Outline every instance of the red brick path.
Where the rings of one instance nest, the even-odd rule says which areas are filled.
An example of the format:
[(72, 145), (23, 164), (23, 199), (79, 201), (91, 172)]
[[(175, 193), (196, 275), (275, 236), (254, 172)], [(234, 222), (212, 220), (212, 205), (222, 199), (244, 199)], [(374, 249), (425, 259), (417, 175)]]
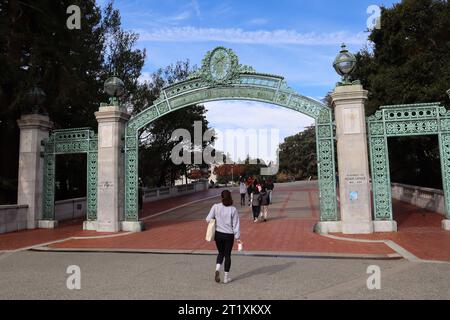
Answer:
[[(251, 209), (247, 207), (240, 207), (239, 195), (234, 191), (235, 202), (240, 213), (242, 238), (246, 251), (292, 252), (313, 253), (366, 254), (391, 254), (395, 252), (383, 243), (366, 243), (345, 241), (332, 239), (315, 234), (312, 229), (319, 217), (318, 194), (316, 184), (312, 183), (280, 186), (274, 192), (274, 204), (270, 209), (268, 223), (253, 223)], [(214, 190), (146, 204), (140, 216), (145, 219), (146, 231), (113, 238), (72, 240), (50, 245), (54, 248), (139, 249), (194, 250), (215, 250), (215, 244), (204, 241), (206, 226), (205, 218), (212, 204), (217, 202), (221, 190)], [(363, 236), (352, 236), (337, 234), (342, 237), (375, 240), (392, 240), (421, 259), (450, 261), (450, 233), (441, 229), (442, 216), (394, 200), (394, 215), (399, 227), (399, 233), (385, 233)], [(76, 236), (82, 237), (103, 235), (95, 232), (81, 230), (81, 221), (65, 223), (56, 230), (32, 230), (0, 235), (0, 250), (11, 250)], [(207, 198), (216, 195), (218, 197), (208, 200), (200, 201), (178, 209), (183, 204)], [(161, 215), (156, 214), (170, 209), (175, 209)]]
[[(318, 194), (315, 182), (298, 185), (287, 185), (276, 189), (274, 195), (274, 204), (270, 209), (268, 222), (255, 224), (252, 219), (251, 208), (237, 206), (241, 219), (241, 236), (246, 251), (296, 252), (315, 253), (364, 254), (391, 254), (395, 252), (385, 245), (378, 243), (356, 243), (331, 239), (315, 234), (313, 228), (318, 219)], [(218, 202), (218, 197), (184, 207), (154, 218), (146, 219), (146, 231), (117, 238), (86, 240), (73, 240), (52, 245), (53, 248), (143, 249), (192, 250), (215, 250), (215, 244), (206, 242), (204, 238), (206, 227), (204, 219), (213, 203)], [(144, 208), (143, 217), (165, 210), (167, 204), (164, 200), (157, 203), (151, 203)], [(233, 193), (235, 204), (240, 204), (238, 193)], [(181, 202), (177, 199), (177, 205)]]
[(395, 200), (393, 202), (394, 219), (398, 225), (398, 232), (394, 233), (378, 233), (370, 235), (348, 235), (336, 234), (339, 236), (350, 238), (377, 240), (391, 240), (398, 244), (418, 257), (425, 260), (435, 260), (450, 261), (450, 232), (442, 229), (441, 224), (444, 217), (439, 214), (422, 209), (406, 203)]

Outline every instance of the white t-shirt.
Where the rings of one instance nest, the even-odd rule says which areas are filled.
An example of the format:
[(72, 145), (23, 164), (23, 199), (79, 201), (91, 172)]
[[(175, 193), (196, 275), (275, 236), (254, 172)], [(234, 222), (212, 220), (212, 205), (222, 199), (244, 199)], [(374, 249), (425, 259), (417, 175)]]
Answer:
[(240, 224), (239, 215), (237, 209), (233, 206), (226, 207), (221, 203), (212, 206), (211, 210), (206, 219), (208, 223), (213, 219), (217, 220), (216, 221), (216, 231), (227, 234), (234, 234), (236, 239), (240, 239)]

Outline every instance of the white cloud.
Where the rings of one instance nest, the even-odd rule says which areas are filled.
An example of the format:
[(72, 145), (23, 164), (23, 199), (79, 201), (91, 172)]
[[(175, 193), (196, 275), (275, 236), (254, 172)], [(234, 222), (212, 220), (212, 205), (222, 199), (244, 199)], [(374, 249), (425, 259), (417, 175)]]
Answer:
[(314, 119), (296, 111), (281, 107), (263, 103), (250, 101), (234, 101), (227, 101), (209, 102), (205, 104), (207, 111), (207, 118), (213, 126), (228, 129), (239, 128), (246, 129), (244, 128), (265, 129), (276, 128), (282, 130), (296, 130), (296, 132), (304, 130), (304, 128), (314, 124)]
[(208, 111), (206, 116), (212, 128), (216, 129), (225, 134), (230, 130), (242, 130), (242, 134), (238, 135), (243, 142), (246, 137), (245, 133), (248, 130), (254, 130), (258, 135), (258, 139), (261, 139), (261, 130), (267, 130), (269, 136), (274, 133), (279, 133), (277, 143), (261, 147), (256, 150), (249, 146), (245, 150), (238, 149), (224, 137), (219, 136), (215, 146), (230, 154), (234, 161), (241, 159), (245, 159), (248, 153), (254, 158), (259, 158), (268, 162), (272, 161), (276, 161), (276, 153), (279, 143), (282, 143), (286, 137), (296, 134), (304, 130), (305, 128), (314, 124), (314, 119), (295, 111), (281, 107), (263, 103), (250, 101), (227, 101), (209, 102), (205, 104)]
[(251, 44), (285, 44), (308, 45), (335, 45), (344, 42), (348, 44), (362, 44), (367, 42), (367, 35), (363, 32), (355, 34), (343, 31), (328, 33), (300, 33), (294, 30), (274, 30), (270, 31), (266, 30), (248, 31), (237, 28), (200, 28), (186, 26), (188, 27), (170, 27), (153, 29), (152, 31), (136, 30), (140, 35), (140, 41), (145, 41), (152, 42), (156, 41), (167, 42), (194, 42), (217, 41), (232, 43)]

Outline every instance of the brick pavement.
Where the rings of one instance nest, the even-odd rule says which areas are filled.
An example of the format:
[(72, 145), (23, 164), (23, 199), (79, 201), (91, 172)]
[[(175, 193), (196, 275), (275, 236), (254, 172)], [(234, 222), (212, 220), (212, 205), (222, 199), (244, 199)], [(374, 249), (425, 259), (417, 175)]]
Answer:
[[(274, 194), (274, 204), (270, 210), (268, 223), (253, 223), (251, 209), (239, 206), (239, 196), (235, 190), (233, 194), (241, 219), (242, 238), (246, 251), (250, 251), (337, 254), (375, 254), (387, 255), (395, 252), (383, 243), (366, 243), (345, 241), (327, 238), (313, 232), (313, 227), (319, 216), (317, 183), (310, 182), (294, 185), (290, 184), (278, 187)], [(114, 238), (71, 240), (51, 245), (52, 248), (138, 249), (179, 250), (215, 250), (215, 244), (204, 241), (206, 226), (205, 218), (212, 204), (218, 202), (221, 190), (214, 190), (146, 204), (140, 215), (145, 221), (146, 231), (139, 233), (130, 234)], [(336, 235), (353, 239), (392, 240), (421, 259), (440, 260), (450, 261), (450, 233), (441, 229), (441, 215), (423, 210), (394, 200), (395, 217), (399, 227), (399, 233), (382, 233), (362, 236)], [(9, 250), (72, 237), (85, 237), (102, 234), (90, 231), (81, 231), (81, 220), (62, 224), (57, 230), (32, 230), (0, 235), (0, 250)], [(193, 201), (197, 202), (181, 208), (179, 206)], [(199, 201), (215, 195), (218, 197), (209, 200)], [(159, 215), (157, 214), (172, 209), (171, 211)]]

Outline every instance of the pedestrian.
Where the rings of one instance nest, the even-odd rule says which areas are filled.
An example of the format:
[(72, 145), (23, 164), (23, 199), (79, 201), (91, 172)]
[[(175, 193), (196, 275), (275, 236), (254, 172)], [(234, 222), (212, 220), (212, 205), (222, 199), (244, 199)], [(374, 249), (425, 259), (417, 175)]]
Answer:
[(216, 262), (215, 279), (216, 283), (220, 283), (220, 272), (221, 266), (225, 259), (224, 270), (224, 284), (231, 282), (230, 272), (231, 264), (231, 254), (234, 243), (234, 239), (236, 239), (238, 243), (241, 243), (240, 238), (240, 222), (237, 209), (233, 206), (233, 202), (231, 192), (228, 190), (224, 190), (221, 194), (221, 203), (213, 205), (206, 219), (208, 223), (214, 218), (216, 221), (216, 225), (215, 240), (218, 251), (218, 254)]
[(270, 202), (269, 193), (265, 187), (264, 186), (261, 192), (261, 220), (264, 220), (262, 221), (267, 222), (268, 213), (269, 207)]
[(247, 191), (249, 202), (249, 207), (251, 204), (251, 196), (253, 189), (253, 179), (249, 178), (248, 180), (247, 178)]
[(273, 202), (273, 198), (274, 184), (272, 180), (273, 179), (268, 179), (268, 181), (266, 185), (267, 191), (269, 195), (269, 203), (272, 204)]
[(247, 191), (247, 187), (244, 179), (241, 179), (240, 184), (240, 190), (241, 202), (241, 206), (245, 206), (245, 200)]
[(254, 187), (252, 192), (250, 201), (252, 209), (254, 221), (255, 223), (258, 222), (259, 216), (261, 212), (261, 194), (258, 188), (256, 187)]

